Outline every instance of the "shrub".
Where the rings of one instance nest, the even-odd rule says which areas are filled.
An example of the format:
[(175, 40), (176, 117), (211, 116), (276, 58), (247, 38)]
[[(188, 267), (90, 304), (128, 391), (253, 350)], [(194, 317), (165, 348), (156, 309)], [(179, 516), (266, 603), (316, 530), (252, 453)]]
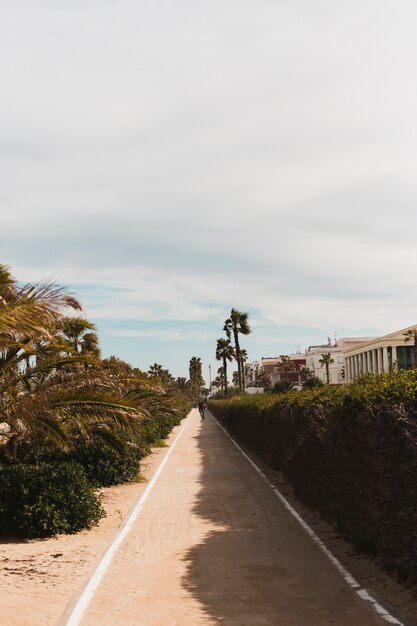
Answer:
[(126, 439), (119, 450), (102, 440), (76, 440), (72, 449), (67, 452), (50, 444), (33, 443), (25, 442), (19, 445), (17, 452), (18, 461), (26, 464), (39, 465), (39, 463), (74, 462), (82, 466), (89, 481), (96, 487), (109, 486), (127, 482), (133, 479), (138, 473), (140, 468), (139, 461), (150, 451), (146, 445), (134, 444), (127, 442), (126, 437), (119, 433), (119, 439)]
[(305, 389), (311, 389), (316, 387), (320, 387), (324, 385), (323, 381), (319, 378), (315, 376), (312, 376), (308, 378), (302, 383), (302, 388)]
[(294, 384), (289, 380), (281, 380), (283, 381), (278, 381), (273, 387), (271, 391), (272, 394), (283, 393), (290, 391), (294, 388)]
[(273, 468), (283, 470), (293, 485), (298, 496), (337, 524), (338, 530), (360, 550), (374, 554), (387, 569), (396, 572), (401, 579), (417, 580), (417, 370), (394, 372), (378, 376), (364, 376), (342, 387), (323, 386), (303, 391), (210, 402), (210, 408), (239, 440)]
[(82, 467), (74, 463), (65, 462), (63, 463), (41, 463), (37, 466), (24, 464), (4, 465), (0, 466), (0, 533), (4, 535), (15, 535), (26, 538), (46, 537), (61, 533), (72, 533), (97, 523), (104, 513), (99, 500), (90, 484)]
[(71, 453), (71, 458), (83, 467), (90, 482), (97, 486), (109, 486), (131, 481), (138, 474), (140, 467), (140, 461), (146, 453), (146, 450), (136, 445), (126, 443), (122, 450), (118, 450), (108, 444), (101, 441), (79, 442)]

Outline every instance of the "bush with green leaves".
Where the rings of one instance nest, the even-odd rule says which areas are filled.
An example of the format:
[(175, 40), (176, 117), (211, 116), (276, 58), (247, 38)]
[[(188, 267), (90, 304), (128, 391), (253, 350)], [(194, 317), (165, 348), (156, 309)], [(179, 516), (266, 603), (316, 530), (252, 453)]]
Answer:
[(121, 449), (117, 449), (109, 444), (98, 441), (86, 441), (76, 445), (70, 456), (74, 461), (82, 465), (90, 482), (96, 486), (109, 486), (129, 482), (137, 476), (140, 468), (140, 461), (146, 454), (147, 451), (135, 444), (129, 443), (125, 443)]
[(339, 531), (360, 550), (375, 555), (388, 570), (395, 571), (400, 579), (417, 580), (417, 370), (394, 372), (378, 376), (362, 376), (352, 383), (339, 387), (327, 385), (298, 392), (235, 398), (227, 401), (211, 401), (209, 407), (239, 441), (271, 467), (282, 470), (292, 483), (299, 497), (334, 521)]
[(100, 502), (82, 467), (75, 463), (40, 463), (38, 465), (16, 464), (0, 466), (0, 534), (28, 538), (47, 537), (60, 533), (73, 533), (96, 523), (105, 515)]

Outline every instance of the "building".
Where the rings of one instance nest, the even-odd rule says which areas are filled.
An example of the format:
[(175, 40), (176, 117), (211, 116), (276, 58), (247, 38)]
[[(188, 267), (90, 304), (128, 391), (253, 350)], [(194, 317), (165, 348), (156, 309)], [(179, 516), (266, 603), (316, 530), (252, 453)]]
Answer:
[(246, 362), (244, 366), (245, 388), (251, 388), (256, 387), (258, 374), (259, 370), (261, 366), (261, 361), (254, 361), (252, 362)]
[(367, 373), (378, 374), (387, 372), (393, 367), (397, 367), (401, 369), (409, 369), (416, 366), (414, 355), (414, 337), (407, 341), (407, 333), (412, 333), (417, 329), (416, 325), (406, 328), (384, 336), (376, 338), (372, 338), (356, 346), (349, 347), (344, 351), (346, 372), (346, 381), (351, 381), (362, 373)]
[(290, 381), (296, 388), (301, 388), (301, 371), (306, 365), (306, 360), (304, 355), (298, 353), (296, 354), (288, 355), (290, 366), (289, 368), (284, 368), (283, 363), (283, 356), (287, 357), (287, 355), (283, 355), (272, 357), (262, 357), (260, 364), (262, 369), (269, 375), (269, 387), (272, 389), (276, 383), (286, 380)]
[(320, 379), (324, 382), (327, 382), (327, 375), (325, 367), (321, 362), (323, 354), (330, 353), (333, 360), (329, 365), (329, 383), (338, 385), (343, 384), (346, 380), (346, 371), (345, 354), (346, 350), (355, 348), (375, 338), (367, 337), (351, 337), (337, 340), (332, 346), (330, 339), (327, 344), (316, 346), (310, 346), (305, 352), (306, 362), (306, 366), (309, 370), (310, 376), (314, 376)]

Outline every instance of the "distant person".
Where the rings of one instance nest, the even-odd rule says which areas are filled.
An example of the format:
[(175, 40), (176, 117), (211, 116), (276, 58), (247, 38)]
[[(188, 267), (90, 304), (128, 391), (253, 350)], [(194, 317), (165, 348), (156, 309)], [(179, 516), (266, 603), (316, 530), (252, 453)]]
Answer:
[(202, 419), (206, 418), (205, 417), (205, 411), (207, 407), (207, 404), (205, 400), (203, 399), (199, 401), (198, 408)]

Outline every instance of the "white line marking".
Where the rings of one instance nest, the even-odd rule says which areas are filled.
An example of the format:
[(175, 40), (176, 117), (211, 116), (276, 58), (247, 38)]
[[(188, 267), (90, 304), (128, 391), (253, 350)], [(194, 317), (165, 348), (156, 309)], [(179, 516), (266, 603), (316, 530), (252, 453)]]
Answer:
[(262, 471), (244, 451), (227, 431), (211, 413), (212, 418), (257, 472), (274, 492), (285, 507), (291, 514), (297, 520), (304, 530), (319, 547), (337, 569), (344, 580), (361, 598), (371, 604), (372, 608), (384, 619), (391, 624), (398, 626), (406, 626), (393, 616), (373, 598), (367, 590), (363, 589), (352, 575), (328, 549), (312, 529), (297, 512), (275, 486), (271, 484), (266, 476)]
[(175, 438), (167, 453), (158, 468), (139, 500), (123, 523), (117, 535), (103, 556), (68, 618), (67, 626), (78, 626), (99, 585), (101, 580), (109, 566), (115, 553), (125, 539), (132, 527), (138, 515), (159, 477), (178, 441), (188, 424), (192, 413), (191, 411), (182, 428)]

